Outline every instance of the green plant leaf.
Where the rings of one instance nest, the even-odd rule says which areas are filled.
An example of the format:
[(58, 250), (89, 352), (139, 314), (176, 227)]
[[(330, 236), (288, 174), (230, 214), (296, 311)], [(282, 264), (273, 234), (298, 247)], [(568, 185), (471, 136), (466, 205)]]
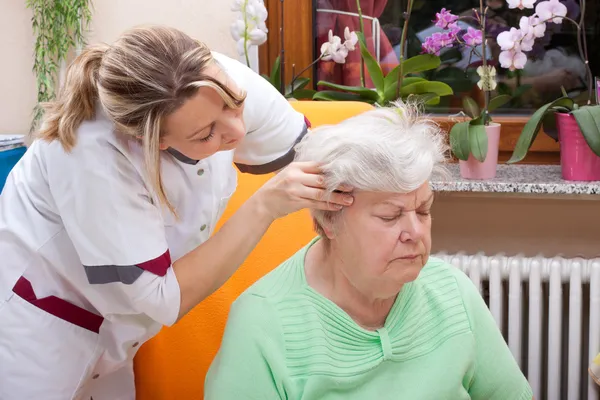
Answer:
[(403, 85), (401, 92), (402, 97), (407, 96), (410, 94), (415, 94), (434, 93), (440, 96), (445, 96), (453, 94), (452, 88), (448, 85), (446, 83), (434, 81), (422, 81), (414, 83), (407, 85)]
[(280, 56), (277, 56), (272, 67), (271, 72), (270, 81), (274, 87), (276, 87), (279, 91), (281, 84), (280, 65)]
[(467, 115), (474, 119), (479, 117), (481, 112), (479, 106), (475, 100), (471, 97), (469, 96), (464, 96), (462, 101), (464, 110)]
[(596, 155), (600, 156), (600, 106), (595, 105), (593, 106), (583, 106), (576, 110), (572, 111), (573, 116), (574, 116), (581, 131), (588, 145)]
[(440, 98), (437, 94), (433, 93), (426, 93), (424, 94), (412, 94), (408, 96), (408, 99), (417, 101), (419, 103), (432, 106), (433, 105), (438, 105), (440, 102)]
[(313, 99), (313, 97), (317, 92), (316, 90), (308, 89), (300, 89), (293, 92), (293, 95), (291, 94), (286, 97), (292, 97), (299, 100), (309, 100)]
[(488, 112), (490, 113), (509, 102), (512, 98), (512, 96), (506, 95), (500, 95), (493, 98), (489, 101), (488, 108)]
[(485, 161), (487, 155), (488, 139), (485, 127), (485, 125), (478, 123), (473, 124), (472, 120), (468, 127), (468, 133), (469, 141), (471, 152), (476, 159), (481, 162)]
[[(409, 74), (426, 71), (437, 68), (440, 64), (440, 58), (434, 55), (424, 54), (415, 56), (403, 61), (403, 77), (405, 77)], [(397, 66), (384, 77), (384, 84), (386, 89), (391, 86), (397, 84), (400, 66)], [(404, 78), (403, 84), (406, 79)]]
[(544, 118), (547, 112), (553, 112), (555, 107), (562, 107), (573, 108), (573, 100), (567, 97), (562, 97), (539, 108), (531, 117), (524, 127), (518, 139), (511, 157), (507, 162), (508, 165), (523, 160), (536, 137), (538, 133)]
[(376, 90), (382, 98), (385, 89), (384, 82), (384, 77), (383, 73), (379, 64), (376, 60), (371, 54), (368, 49), (364, 35), (362, 32), (356, 32), (358, 37), (360, 46), (361, 54), (366, 66), (367, 70)]
[(432, 70), (437, 68), (441, 65), (441, 61), (439, 57), (434, 55), (428, 54), (422, 54), (420, 55), (414, 56), (408, 59), (403, 62), (403, 73), (405, 76), (412, 73), (417, 73)]
[[(386, 81), (385, 86), (386, 84), (384, 95), (383, 97), (385, 102), (389, 102), (395, 100), (396, 100), (397, 84), (397, 79), (394, 80)], [(402, 86), (409, 85), (418, 82), (422, 82), (427, 81), (423, 78), (417, 77), (405, 77), (402, 82)], [(391, 73), (385, 78), (387, 79)]]
[[(310, 82), (310, 78), (306, 77), (299, 77), (294, 81), (293, 90), (294, 92), (298, 90), (302, 89)], [(286, 86), (286, 94), (288, 94), (292, 92), (292, 88), (291, 83)]]
[(453, 154), (459, 159), (465, 161), (468, 159), (470, 153), (469, 132), (469, 121), (465, 121), (457, 123), (451, 128), (450, 133), (450, 143)]
[[(555, 113), (546, 113), (542, 120), (542, 127), (545, 134), (557, 142), (558, 142), (558, 130), (556, 121), (556, 117)], [(560, 107), (555, 107), (553, 111), (559, 112), (563, 112)], [(564, 112), (570, 112), (566, 108)]]
[(527, 85), (522, 85), (516, 88), (512, 94), (513, 98), (519, 98), (529, 90), (532, 88), (532, 85), (526, 84)]
[(319, 86), (323, 86), (341, 90), (346, 92), (358, 94), (362, 97), (376, 101), (380, 98), (377, 92), (371, 89), (358, 86), (350, 86), (340, 85), (332, 83), (325, 81), (320, 81), (316, 84)]
[(313, 100), (336, 101), (360, 101), (367, 102), (372, 104), (374, 101), (368, 101), (359, 95), (351, 93), (346, 92), (332, 91), (318, 91), (313, 95)]
[(271, 77), (265, 74), (261, 74), (262, 77), (273, 86), (275, 86), (271, 80)]

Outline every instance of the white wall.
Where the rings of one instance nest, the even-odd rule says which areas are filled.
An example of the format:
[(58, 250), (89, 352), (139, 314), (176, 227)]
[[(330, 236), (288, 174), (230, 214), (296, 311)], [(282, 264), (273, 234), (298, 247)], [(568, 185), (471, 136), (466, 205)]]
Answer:
[[(139, 24), (163, 24), (175, 27), (206, 43), (213, 49), (237, 58), (235, 43), (230, 35), (229, 27), (235, 16), (230, 10), (231, 1), (227, 0), (214, 1), (202, 0), (95, 0), (88, 39), (88, 43), (103, 42), (110, 43), (116, 39), (122, 31)], [(0, 134), (24, 134), (28, 132), (32, 115), (32, 110), (36, 103), (36, 94), (35, 77), (32, 71), (34, 38), (31, 26), (31, 11), (25, 7), (26, 0), (0, 0)]]

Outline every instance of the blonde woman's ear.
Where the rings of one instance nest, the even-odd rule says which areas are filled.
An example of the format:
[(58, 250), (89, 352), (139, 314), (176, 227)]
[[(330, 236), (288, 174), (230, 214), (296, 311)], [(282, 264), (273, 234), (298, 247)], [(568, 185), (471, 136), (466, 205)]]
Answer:
[(159, 145), (159, 149), (165, 151), (163, 150), (167, 150), (169, 147), (170, 146), (166, 145), (162, 140)]

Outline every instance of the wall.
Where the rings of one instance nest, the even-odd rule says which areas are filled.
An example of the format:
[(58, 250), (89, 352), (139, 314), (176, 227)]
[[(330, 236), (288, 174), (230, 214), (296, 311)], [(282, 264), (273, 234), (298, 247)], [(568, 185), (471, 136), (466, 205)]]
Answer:
[(548, 257), (559, 255), (569, 258), (581, 256), (587, 258), (600, 257), (600, 249), (598, 242), (600, 235), (600, 217), (598, 200), (570, 199), (566, 196), (551, 198), (545, 196), (531, 198), (494, 195), (490, 196), (438, 193), (432, 211), (434, 217), (432, 232), (434, 252), (443, 251), (450, 253), (463, 251), (469, 254), (483, 252), (489, 255), (503, 252), (509, 255), (522, 254), (526, 256), (542, 255)]
[[(229, 27), (235, 16), (230, 10), (231, 1), (217, 1), (179, 0), (172, 2), (161, 0), (102, 0), (93, 2), (94, 7), (88, 42), (113, 42), (122, 31), (136, 25), (152, 23), (171, 25), (207, 43), (211, 48), (237, 58), (235, 43), (231, 37)], [(31, 26), (31, 11), (25, 7), (26, 0), (1, 0), (0, 10), (0, 134), (24, 134), (28, 132), (33, 108), (36, 103), (36, 94), (35, 77), (32, 71), (34, 38)]]

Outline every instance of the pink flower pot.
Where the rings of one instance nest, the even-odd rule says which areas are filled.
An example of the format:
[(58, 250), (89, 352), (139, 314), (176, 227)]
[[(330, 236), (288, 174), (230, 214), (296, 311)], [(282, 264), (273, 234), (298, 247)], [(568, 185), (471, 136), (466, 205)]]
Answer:
[(484, 162), (480, 162), (471, 155), (469, 157), (467, 161), (459, 160), (460, 173), (463, 178), (468, 179), (474, 179), (478, 180), (491, 179), (495, 177), (498, 162), (499, 144), (501, 128), (501, 125), (496, 123), (489, 123), (491, 124), (485, 127), (488, 138), (488, 145), (487, 154)]
[(556, 117), (560, 147), (561, 168), (563, 179), (570, 181), (600, 181), (600, 157), (593, 153), (582, 134), (578, 125), (573, 115), (565, 113), (556, 113)]

